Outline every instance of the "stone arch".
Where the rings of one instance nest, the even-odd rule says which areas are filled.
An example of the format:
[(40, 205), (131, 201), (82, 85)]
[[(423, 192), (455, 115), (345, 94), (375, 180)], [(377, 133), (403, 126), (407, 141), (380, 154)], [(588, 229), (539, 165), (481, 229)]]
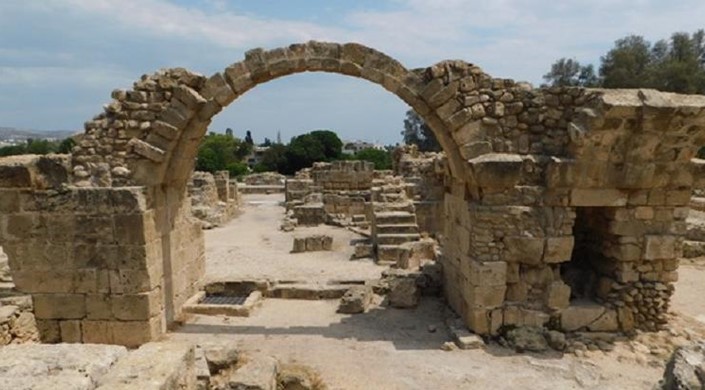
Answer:
[[(319, 71), (335, 73), (365, 79), (381, 86), (411, 106), (431, 127), (448, 157), (451, 173), (459, 178), (464, 176), (464, 158), (458, 138), (452, 134), (467, 116), (453, 116), (464, 107), (457, 93), (470, 90), (491, 79), (475, 66), (460, 62), (446, 62), (427, 69), (408, 70), (397, 61), (378, 51), (356, 43), (339, 44), (333, 43), (309, 42), (271, 50), (255, 49), (246, 53), (245, 59), (208, 78), (180, 69), (165, 70), (136, 82), (133, 91), (113, 91), (114, 101), (105, 107), (105, 112), (86, 124), (86, 142), (78, 147), (74, 153), (74, 171), (77, 185), (166, 185), (179, 187), (184, 183), (192, 169), (197, 147), (212, 118), (233, 101), (259, 84), (294, 73)], [(113, 150), (109, 150), (94, 143), (108, 138), (113, 141)]]
[[(597, 266), (608, 306), (600, 308), (606, 315), (593, 328), (605, 330), (652, 329), (663, 321), (672, 287), (691, 188), (703, 182), (693, 174), (704, 170), (702, 161), (694, 165), (690, 161), (705, 140), (705, 97), (668, 94), (650, 90), (594, 90), (579, 88), (548, 88), (536, 90), (528, 84), (490, 77), (476, 66), (463, 61), (444, 61), (423, 69), (409, 70), (393, 59), (364, 45), (311, 42), (268, 51), (257, 49), (247, 52), (245, 59), (208, 78), (177, 67), (141, 77), (130, 91), (116, 90), (103, 112), (85, 124), (86, 130), (71, 156), (28, 157), (0, 160), (0, 243), (6, 251), (18, 290), (32, 294), (40, 330), (45, 341), (98, 342), (137, 345), (158, 337), (178, 316), (181, 306), (198, 288), (205, 268), (203, 235), (184, 200), (186, 181), (193, 168), (197, 148), (213, 116), (241, 95), (261, 83), (298, 72), (323, 71), (363, 78), (384, 87), (415, 109), (434, 131), (447, 155), (450, 174), (445, 184), (443, 277), (446, 300), (473, 332), (495, 335), (502, 326), (543, 325), (551, 318), (559, 318), (564, 328), (593, 326), (576, 322), (584, 308), (567, 306), (571, 289), (561, 279), (561, 264), (570, 262), (577, 238), (573, 232), (578, 208), (603, 221), (588, 234), (604, 242)], [(662, 298), (657, 302), (625, 303), (619, 295), (628, 291)]]

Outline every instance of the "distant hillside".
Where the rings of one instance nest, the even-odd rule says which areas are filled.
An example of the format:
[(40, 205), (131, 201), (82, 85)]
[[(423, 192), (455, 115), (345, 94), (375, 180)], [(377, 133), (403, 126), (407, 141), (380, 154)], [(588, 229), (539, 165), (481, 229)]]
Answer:
[(0, 126), (0, 141), (8, 140), (12, 139), (17, 140), (23, 140), (31, 138), (34, 139), (61, 139), (66, 138), (80, 131), (64, 130), (52, 130), (48, 131), (27, 129), (21, 129), (10, 127), (4, 127)]

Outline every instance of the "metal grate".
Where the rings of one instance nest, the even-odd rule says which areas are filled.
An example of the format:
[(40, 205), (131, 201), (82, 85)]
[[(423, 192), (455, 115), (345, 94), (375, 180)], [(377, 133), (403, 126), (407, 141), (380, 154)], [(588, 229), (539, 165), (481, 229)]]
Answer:
[(243, 305), (248, 297), (242, 296), (233, 296), (211, 295), (206, 295), (201, 302), (202, 304), (225, 305)]

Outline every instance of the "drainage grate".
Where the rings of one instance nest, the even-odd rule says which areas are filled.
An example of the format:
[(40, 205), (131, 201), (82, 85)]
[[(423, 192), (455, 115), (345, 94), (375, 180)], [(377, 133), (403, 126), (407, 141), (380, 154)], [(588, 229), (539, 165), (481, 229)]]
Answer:
[(233, 296), (211, 295), (206, 295), (200, 303), (204, 304), (221, 305), (243, 305), (248, 297), (242, 296)]

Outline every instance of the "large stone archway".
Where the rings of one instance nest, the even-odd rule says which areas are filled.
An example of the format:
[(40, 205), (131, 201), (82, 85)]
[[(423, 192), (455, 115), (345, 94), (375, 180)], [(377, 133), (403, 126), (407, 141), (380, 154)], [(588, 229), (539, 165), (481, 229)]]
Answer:
[[(130, 91), (115, 90), (105, 111), (86, 123), (86, 131), (71, 156), (29, 157), (0, 160), (0, 243), (8, 254), (17, 288), (33, 295), (36, 314), (44, 341), (97, 342), (137, 345), (157, 337), (179, 318), (181, 306), (199, 287), (205, 264), (202, 232), (191, 219), (185, 196), (186, 182), (193, 169), (197, 148), (213, 117), (251, 88), (276, 78), (305, 71), (322, 71), (363, 78), (379, 85), (409, 104), (432, 128), (447, 155), (449, 170), (446, 180), (443, 266), (446, 299), (471, 329), (480, 334), (495, 334), (501, 326), (545, 325), (553, 317), (561, 326), (605, 330), (653, 329), (663, 319), (672, 287), (687, 204), (694, 179), (689, 161), (705, 140), (705, 97), (667, 94), (646, 90), (532, 89), (529, 84), (491, 77), (465, 61), (444, 61), (424, 69), (409, 70), (385, 54), (361, 45), (311, 42), (268, 51), (257, 49), (247, 52), (245, 59), (208, 78), (182, 69), (169, 69), (141, 77)], [(576, 213), (600, 219), (599, 227), (586, 222), (590, 236), (600, 238), (594, 269), (601, 307), (587, 309), (569, 304), (571, 287), (562, 274), (562, 265), (574, 257)], [(585, 313), (599, 313), (594, 324), (576, 324), (576, 318), (585, 318)], [(625, 294), (650, 298), (639, 301), (625, 299)]]

